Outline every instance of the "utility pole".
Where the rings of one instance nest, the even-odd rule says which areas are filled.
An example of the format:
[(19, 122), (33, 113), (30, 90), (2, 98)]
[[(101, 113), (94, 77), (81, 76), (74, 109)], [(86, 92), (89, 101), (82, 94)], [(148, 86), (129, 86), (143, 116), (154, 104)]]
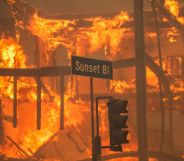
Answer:
[(144, 19), (143, 12), (144, 14), (143, 7), (143, 0), (134, 0), (134, 11), (135, 31), (135, 54), (137, 63), (136, 64), (136, 85), (137, 105), (137, 119), (138, 139), (138, 149), (139, 161), (148, 161), (148, 157), (147, 134), (147, 129), (146, 110), (146, 68), (145, 55), (144, 36)]

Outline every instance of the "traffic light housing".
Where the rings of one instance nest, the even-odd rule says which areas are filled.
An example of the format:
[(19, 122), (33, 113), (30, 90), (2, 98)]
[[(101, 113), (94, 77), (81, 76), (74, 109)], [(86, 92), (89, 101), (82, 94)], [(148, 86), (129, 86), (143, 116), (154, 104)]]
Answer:
[(127, 107), (128, 101), (124, 100), (116, 99), (112, 99), (107, 103), (108, 107), (109, 125), (110, 144), (110, 149), (113, 151), (122, 151), (122, 148), (121, 144), (125, 144), (129, 143), (129, 142), (127, 138), (128, 134), (128, 131), (124, 129), (126, 129), (128, 128), (127, 124), (128, 116), (126, 115), (128, 112)]

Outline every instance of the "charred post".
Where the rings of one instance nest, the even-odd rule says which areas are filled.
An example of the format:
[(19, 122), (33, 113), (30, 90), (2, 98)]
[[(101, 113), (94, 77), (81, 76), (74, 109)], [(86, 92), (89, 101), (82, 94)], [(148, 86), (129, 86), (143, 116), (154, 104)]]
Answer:
[(143, 0), (138, 1), (134, 0), (134, 8), (135, 34), (135, 47), (136, 65), (136, 82), (137, 108), (137, 119), (138, 139), (138, 148), (139, 160), (142, 161), (148, 161), (148, 156), (147, 133), (147, 129), (146, 110), (146, 63), (145, 54), (144, 35), (144, 28), (143, 9)]
[(64, 109), (65, 105), (64, 107), (65, 103), (65, 99), (64, 95), (65, 91), (65, 87), (64, 82), (65, 84), (64, 80), (64, 76), (63, 74), (60, 78), (60, 89), (61, 87), (60, 92), (60, 129), (63, 130), (64, 130), (64, 115), (65, 107)]
[(13, 127), (16, 128), (17, 126), (17, 77), (14, 77), (14, 93), (13, 106)]
[(41, 79), (38, 75), (37, 80), (37, 130), (40, 130), (41, 128)]

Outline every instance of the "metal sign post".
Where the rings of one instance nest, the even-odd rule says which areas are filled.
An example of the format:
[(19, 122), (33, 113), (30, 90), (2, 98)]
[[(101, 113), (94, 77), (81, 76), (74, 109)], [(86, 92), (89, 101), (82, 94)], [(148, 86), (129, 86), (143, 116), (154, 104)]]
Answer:
[(95, 140), (95, 132), (94, 128), (95, 130), (94, 123), (94, 98), (93, 83), (93, 77), (90, 77), (90, 90), (91, 104), (91, 127), (92, 131), (91, 129), (92, 135), (91, 133), (92, 139), (92, 161), (96, 161), (95, 146), (94, 147), (95, 142), (94, 138)]
[(113, 75), (113, 73), (112, 62), (108, 61), (92, 59), (81, 57), (76, 56), (72, 56), (72, 74), (91, 77), (90, 78), (90, 88), (91, 106), (91, 128), (92, 146), (92, 161), (98, 161), (98, 155), (95, 143), (95, 124), (94, 119), (95, 121), (94, 110), (94, 100), (93, 81), (93, 77), (107, 79), (112, 79)]

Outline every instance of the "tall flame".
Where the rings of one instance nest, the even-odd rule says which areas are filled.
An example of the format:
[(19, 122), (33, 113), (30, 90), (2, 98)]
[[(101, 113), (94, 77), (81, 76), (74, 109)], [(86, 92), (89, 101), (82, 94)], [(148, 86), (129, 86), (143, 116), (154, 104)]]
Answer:
[[(109, 19), (101, 17), (94, 17), (82, 19), (91, 25), (87, 27), (82, 27), (78, 26), (79, 20), (74, 19), (70, 20), (63, 19), (61, 20), (52, 20), (40, 17), (38, 14), (34, 14), (31, 19), (30, 24), (27, 28), (34, 35), (38, 36), (46, 45), (48, 50), (54, 50), (60, 45), (66, 48), (70, 51), (74, 48), (77, 55), (87, 54), (91, 54), (99, 50), (108, 46), (112, 49), (107, 53), (113, 56), (117, 55), (120, 50), (122, 39), (124, 35), (129, 29), (122, 29), (121, 26), (126, 22), (131, 20), (127, 13), (121, 11), (119, 14)], [(30, 155), (29, 147), (34, 152), (56, 132), (59, 126), (59, 120), (60, 100), (59, 96), (46, 85), (46, 87), (51, 95), (54, 96), (53, 100), (49, 100), (48, 95), (42, 90), (42, 110), (43, 115), (42, 118), (43, 126), (41, 131), (35, 131), (35, 123), (31, 120), (36, 120), (35, 116), (36, 94), (36, 86), (35, 81), (25, 78), (19, 78), (18, 83), (18, 97), (20, 104), (20, 112), (18, 119), (23, 126), (23, 128), (19, 127), (19, 133), (15, 129), (12, 133), (12, 128), (8, 126), (9, 135), (14, 138), (23, 149)], [(26, 68), (26, 57), (21, 46), (11, 39), (2, 39), (0, 41), (0, 64), (0, 68)], [(87, 107), (87, 103), (85, 103), (80, 100), (72, 100), (71, 98), (73, 94), (69, 92), (65, 94), (66, 109), (65, 116), (66, 125), (68, 126), (73, 125), (78, 126), (83, 123), (83, 115), (79, 112), (78, 107)], [(111, 91), (122, 94), (126, 92), (135, 92), (135, 80), (128, 81), (112, 80), (110, 86)], [(11, 78), (5, 77), (0, 78), (0, 90), (4, 97), (13, 98), (13, 87)], [(179, 3), (175, 0), (166, 0), (165, 5), (178, 20), (180, 22), (184, 25), (184, 18), (179, 16)], [(154, 73), (147, 69), (147, 81), (149, 86), (151, 86), (154, 91), (158, 91), (158, 81)], [(17, 156), (17, 152), (9, 147), (5, 149), (5, 153), (9, 156)], [(100, 132), (107, 133), (107, 128), (105, 128), (106, 120), (102, 120), (102, 128)], [(177, 92), (183, 89), (180, 83), (179, 89), (174, 85), (171, 86), (172, 90)], [(173, 32), (167, 34), (171, 42), (174, 42), (173, 36)], [(29, 113), (30, 109), (33, 112), (29, 115), (35, 115), (25, 117), (25, 113)], [(135, 148), (134, 146), (126, 148), (127, 152)], [(6, 108), (4, 112), (10, 113), (10, 109)], [(86, 51), (82, 51), (81, 46), (85, 46)], [(21, 26), (21, 22), (17, 22), (17, 26)], [(15, 3), (15, 0), (8, 0), (12, 3)], [(129, 161), (129, 158), (125, 160)], [(175, 31), (174, 35), (176, 35)]]
[[(0, 68), (23, 68), (25, 67), (26, 59), (24, 54), (23, 53), (22, 47), (16, 43), (13, 39), (9, 38), (7, 39), (1, 38), (0, 41), (0, 54), (1, 52), (0, 59)], [(13, 90), (13, 86), (11, 82), (11, 78), (7, 77), (1, 77), (0, 80), (0, 89), (1, 93), (5, 96), (8, 96), (12, 98)]]
[[(36, 119), (35, 116), (27, 115), (31, 110), (34, 114), (36, 102), (36, 85), (34, 80), (31, 81), (27, 78), (18, 78), (18, 90), (19, 110), (20, 112), (18, 116), (19, 123), (22, 124), (23, 128), (21, 126), (17, 128), (22, 132), (20, 133), (18, 132), (10, 126), (7, 126), (7, 134), (15, 139), (19, 144), (27, 153), (31, 155), (31, 153), (26, 149), (30, 148), (33, 153), (58, 130), (59, 126), (59, 121), (60, 116), (58, 111), (60, 110), (60, 97), (53, 91), (47, 86), (49, 93), (53, 96), (53, 100), (49, 101), (47, 94), (42, 90), (42, 111), (43, 115), (42, 118), (43, 122), (43, 126), (42, 130), (38, 131), (35, 130)], [(19, 45), (11, 38), (7, 39), (2, 38), (0, 41), (0, 52), (2, 53), (0, 56), (1, 61), (0, 64), (0, 68), (23, 68), (27, 67), (26, 64), (26, 57), (21, 46)], [(82, 106), (86, 107), (87, 105), (81, 101), (76, 101), (75, 104), (70, 101), (71, 95), (69, 93), (65, 95), (66, 109), (65, 115), (66, 117), (66, 126), (76, 125), (80, 125), (83, 120), (83, 115), (76, 109), (80, 106), (81, 108)], [(13, 85), (10, 77), (0, 77), (0, 89), (3, 95), (3, 99), (5, 103), (7, 98), (13, 98)], [(4, 149), (5, 153), (9, 156), (17, 156), (17, 151), (12, 150), (9, 146)], [(5, 114), (11, 114), (11, 107), (7, 106), (4, 110)]]

